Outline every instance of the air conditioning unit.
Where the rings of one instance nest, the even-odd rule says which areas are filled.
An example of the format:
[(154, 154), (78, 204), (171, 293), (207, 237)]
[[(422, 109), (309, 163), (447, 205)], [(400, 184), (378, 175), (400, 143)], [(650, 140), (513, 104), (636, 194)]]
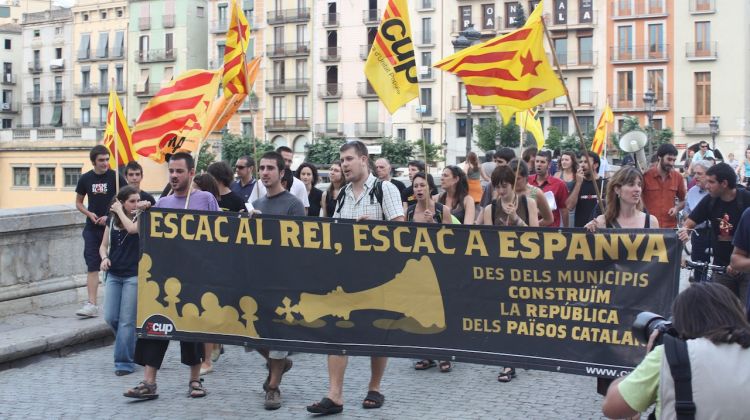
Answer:
[(430, 72), (430, 67), (428, 66), (420, 66), (419, 69), (419, 74), (422, 75), (428, 75)]
[(11, 104), (9, 103), (2, 103), (2, 107), (1, 105), (2, 110), (10, 110), (11, 106)]

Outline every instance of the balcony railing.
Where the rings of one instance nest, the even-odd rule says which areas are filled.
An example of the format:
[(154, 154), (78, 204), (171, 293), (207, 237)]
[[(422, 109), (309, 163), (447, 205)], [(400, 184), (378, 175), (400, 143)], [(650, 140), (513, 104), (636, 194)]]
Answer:
[(119, 48), (110, 48), (106, 50), (102, 57), (99, 50), (89, 50), (82, 54), (77, 54), (76, 60), (79, 62), (108, 61), (115, 59), (125, 58), (124, 57), (125, 50), (123, 46)]
[(271, 44), (266, 45), (266, 55), (270, 58), (278, 58), (309, 55), (310, 52), (309, 43), (305, 42), (299, 43)]
[[(559, 63), (561, 67), (570, 69), (573, 68), (592, 69), (598, 65), (598, 53), (595, 51), (580, 51), (576, 54), (572, 53), (570, 54), (558, 52), (556, 55)], [(554, 65), (552, 54), (547, 53), (549, 63)]]
[(162, 15), (162, 24), (163, 28), (174, 28), (175, 26), (175, 14), (168, 14), (166, 15)]
[(41, 63), (38, 61), (30, 61), (32, 62), (28, 62), (28, 68), (29, 72), (34, 73), (41, 73), (43, 70)]
[(610, 47), (610, 60), (614, 63), (654, 62), (665, 61), (669, 61), (669, 44), (656, 44), (652, 45), (622, 46), (614, 47)]
[(149, 30), (151, 27), (151, 18), (149, 17), (139, 17), (139, 30)]
[[(631, 111), (646, 112), (646, 105), (643, 98), (643, 92), (635, 92), (631, 95), (609, 95), (608, 101), (613, 111)], [(671, 93), (664, 93), (661, 95), (657, 95), (654, 110), (659, 111), (669, 110), (671, 105)]]
[(259, 98), (256, 96), (252, 96), (250, 97), (246, 97), (246, 98), (241, 105), (240, 108), (241, 111), (250, 111), (254, 112), (259, 110)]
[[(582, 109), (584, 110), (593, 109), (598, 102), (598, 92), (592, 91), (572, 91), (570, 94), (573, 105), (576, 109)], [(567, 99), (563, 96), (547, 102), (544, 104), (544, 108), (551, 110), (568, 110), (568, 104)]]
[[(710, 135), (711, 133), (709, 124), (712, 117), (710, 116), (700, 116), (696, 117), (695, 116), (691, 117), (682, 117), (682, 123), (681, 127), (682, 131), (687, 134), (704, 135)], [(714, 117), (718, 120), (719, 117)]]
[(148, 63), (161, 62), (176, 61), (175, 49), (159, 49), (157, 50), (136, 50), (136, 61), (139, 63)]
[(322, 26), (327, 28), (338, 27), (340, 24), (339, 19), (340, 21), (340, 14), (338, 13), (324, 13), (323, 15), (322, 22)]
[(143, 97), (154, 96), (161, 88), (160, 84), (155, 83), (151, 83), (141, 84), (137, 83), (133, 85), (133, 90), (136, 96)]
[(434, 80), (435, 76), (433, 75), (435, 74), (432, 69), (432, 66), (419, 66), (418, 69), (418, 77), (419, 81), (430, 81)]
[(668, 13), (666, 6), (666, 0), (657, 1), (651, 0), (615, 0), (610, 5), (611, 15), (612, 19), (629, 19), (643, 17), (649, 17), (666, 16)]
[(0, 113), (18, 113), (19, 111), (19, 104), (16, 102), (11, 102), (13, 101), (9, 102), (4, 102), (0, 103)]
[(267, 92), (271, 94), (280, 93), (306, 92), (310, 90), (309, 79), (305, 78), (297, 78), (293, 79), (267, 80), (265, 82)]
[[(467, 110), (467, 106), (466, 97), (462, 98), (463, 100), (459, 101), (459, 98), (456, 96), (451, 96), (451, 112), (458, 113), (466, 113), (468, 109)], [(472, 113), (493, 113), (497, 112), (496, 107), (492, 106), (482, 106), (472, 105)]]
[(86, 84), (75, 85), (74, 91), (77, 96), (87, 96), (104, 95), (109, 93), (108, 89), (108, 85)]
[(357, 93), (360, 97), (365, 98), (377, 97), (377, 94), (369, 82), (358, 82), (357, 85)]
[(326, 84), (322, 84), (318, 85), (318, 94), (321, 99), (336, 99), (341, 98), (343, 90), (343, 85), (340, 83), (330, 83)]
[(360, 58), (363, 60), (367, 60), (370, 51), (372, 47), (372, 44), (369, 44), (365, 45), (360, 45)]
[(49, 101), (54, 103), (65, 102), (67, 96), (65, 91), (59, 90), (50, 90), (52, 91), (48, 91), (48, 95)]
[(322, 135), (330, 137), (344, 136), (344, 123), (323, 123), (321, 124), (315, 124), (315, 132), (318, 136)]
[(30, 104), (38, 104), (42, 102), (43, 101), (41, 92), (27, 92), (27, 99)]
[(717, 42), (701, 42), (697, 43), (686, 43), (686, 56), (689, 60), (693, 61), (704, 60), (713, 60), (717, 59)]
[(690, 0), (690, 13), (695, 14), (700, 14), (715, 13), (716, 11), (715, 0)]
[(228, 20), (224, 19), (222, 20), (216, 20), (211, 22), (209, 26), (211, 34), (212, 33), (226, 33), (228, 29), (229, 25), (229, 24)]
[(382, 14), (379, 9), (368, 9), (363, 11), (363, 23), (366, 25), (372, 25), (379, 24), (381, 20)]
[(0, 79), (0, 84), (5, 85), (15, 85), (17, 82), (17, 76), (14, 74), (9, 73), (5, 73), (2, 75), (2, 79)]
[(305, 118), (267, 118), (265, 121), (265, 127), (268, 132), (275, 131), (309, 131), (310, 127), (309, 118), (303, 117)]
[(355, 123), (355, 136), (363, 138), (370, 137), (375, 138), (384, 136), (384, 124), (379, 122), (364, 122), (362, 123)]
[(267, 12), (267, 22), (269, 25), (273, 25), (296, 22), (306, 22), (310, 20), (310, 8), (295, 8), (297, 9), (277, 10)]
[(326, 62), (337, 62), (341, 60), (341, 47), (326, 47), (321, 49), (320, 56), (321, 61)]
[(598, 11), (568, 10), (564, 20), (560, 20), (559, 15), (554, 14), (545, 14), (544, 17), (547, 26), (556, 28), (563, 27), (573, 27), (580, 28), (593, 27), (598, 24)]

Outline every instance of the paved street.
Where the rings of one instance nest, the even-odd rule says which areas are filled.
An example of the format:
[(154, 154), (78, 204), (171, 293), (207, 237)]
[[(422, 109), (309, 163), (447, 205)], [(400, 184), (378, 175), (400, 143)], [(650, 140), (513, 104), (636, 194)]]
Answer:
[[(229, 347), (205, 382), (209, 395), (204, 399), (193, 400), (186, 397), (187, 385), (187, 368), (179, 364), (179, 345), (172, 343), (158, 380), (160, 398), (153, 401), (135, 401), (121, 396), (122, 390), (138, 383), (142, 371), (123, 377), (115, 377), (112, 366), (112, 347), (108, 346), (72, 354), (62, 358), (48, 358), (25, 367), (0, 371), (0, 418), (29, 420), (54, 418), (97, 419), (113, 418), (124, 419), (252, 418), (297, 419), (309, 417), (304, 407), (325, 395), (327, 380), (324, 355), (294, 354), (294, 368), (285, 377), (281, 387), (284, 404), (280, 411), (270, 412), (263, 410), (263, 394), (261, 387), (266, 373), (261, 356), (236, 347)], [(369, 360), (360, 357), (351, 359), (346, 378), (344, 413), (335, 418), (401, 419), (406, 418), (441, 419), (569, 419), (600, 418), (601, 397), (595, 393), (595, 378), (523, 370), (510, 384), (496, 382), (498, 367), (465, 364), (457, 364), (452, 373), (440, 374), (436, 368), (423, 372), (413, 370), (411, 360), (392, 358), (383, 383), (386, 404), (380, 410), (364, 410), (361, 406), (369, 377)]]

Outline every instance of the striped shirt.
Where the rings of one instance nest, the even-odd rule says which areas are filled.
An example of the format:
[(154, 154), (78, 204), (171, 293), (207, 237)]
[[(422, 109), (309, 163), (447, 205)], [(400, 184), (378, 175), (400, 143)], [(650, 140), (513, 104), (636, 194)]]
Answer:
[(400, 193), (396, 186), (388, 181), (382, 181), (383, 198), (381, 206), (374, 195), (370, 195), (377, 178), (370, 173), (364, 184), (363, 192), (359, 198), (355, 198), (353, 191), (352, 184), (348, 183), (341, 194), (345, 194), (344, 202), (340, 210), (337, 208), (332, 218), (347, 219), (357, 219), (363, 216), (368, 216), (368, 220), (392, 220), (397, 217), (404, 216)]

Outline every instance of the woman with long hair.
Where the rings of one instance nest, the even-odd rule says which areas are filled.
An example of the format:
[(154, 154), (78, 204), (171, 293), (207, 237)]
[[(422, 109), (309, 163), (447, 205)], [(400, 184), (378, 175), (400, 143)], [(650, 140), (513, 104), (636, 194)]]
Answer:
[(216, 199), (218, 203), (220, 197), (219, 188), (217, 182), (213, 176), (207, 173), (194, 175), (192, 189), (197, 190), (208, 192), (212, 194)]
[(315, 165), (304, 161), (298, 168), (295, 174), (297, 178), (301, 180), (307, 189), (309, 202), (308, 215), (309, 216), (319, 217), (321, 213), (323, 192), (315, 187), (319, 180), (318, 171)]
[(643, 211), (642, 191), (643, 185), (643, 176), (639, 170), (631, 166), (626, 166), (617, 171), (609, 180), (606, 191), (606, 208), (604, 213), (584, 226), (589, 231), (594, 232), (600, 228), (658, 228), (659, 224), (656, 217)]
[(473, 198), (475, 204), (478, 204), (481, 200), (483, 191), (481, 184), (482, 180), (489, 182), (490, 180), (480, 164), (477, 156), (475, 152), (469, 152), (466, 160), (463, 165), (463, 169), (467, 177), (469, 195)]
[(575, 185), (576, 178), (576, 174), (578, 170), (578, 160), (574, 152), (570, 151), (564, 151), (559, 158), (560, 168), (553, 176), (560, 179), (565, 183), (569, 193)]
[(332, 163), (329, 169), (330, 186), (327, 191), (324, 191), (321, 200), (321, 202), (323, 217), (332, 217), (335, 211), (336, 203), (338, 196), (342, 187), (347, 183), (340, 164), (338, 163)]
[(750, 147), (748, 147), (745, 152), (745, 158), (740, 164), (738, 168), (738, 173), (740, 181), (745, 185), (750, 188)]
[(132, 373), (135, 368), (134, 358), (136, 338), (135, 329), (137, 301), (139, 246), (138, 224), (136, 223), (137, 207), (140, 196), (138, 190), (131, 186), (125, 186), (120, 189), (111, 205), (110, 222), (106, 228), (99, 250), (102, 261), (99, 269), (106, 272), (104, 318), (115, 334), (114, 353), (115, 375), (120, 376)]
[(439, 195), (438, 202), (450, 208), (452, 214), (463, 224), (469, 225), (474, 224), (475, 216), (475, 204), (474, 200), (469, 194), (469, 187), (467, 177), (465, 173), (461, 168), (452, 165), (446, 167), (443, 171), (441, 177), (441, 186), (444, 192)]

